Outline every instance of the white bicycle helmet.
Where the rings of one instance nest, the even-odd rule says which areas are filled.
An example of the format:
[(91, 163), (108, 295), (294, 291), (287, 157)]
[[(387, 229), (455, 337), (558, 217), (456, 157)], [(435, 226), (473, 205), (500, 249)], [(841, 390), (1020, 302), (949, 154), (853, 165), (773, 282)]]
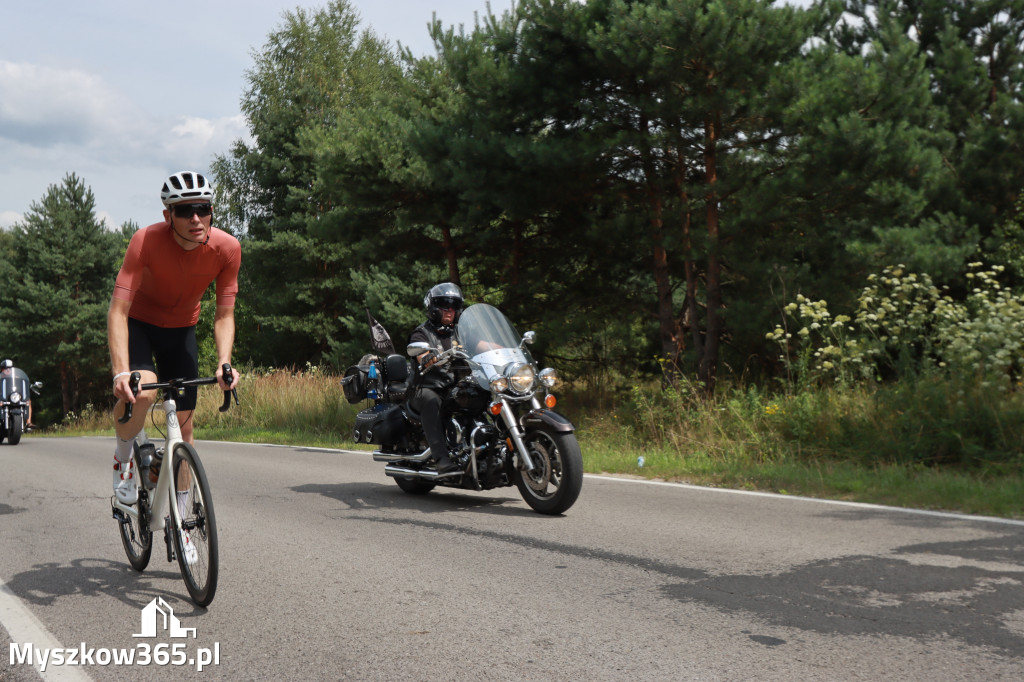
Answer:
[(170, 176), (165, 180), (161, 193), (162, 203), (167, 206), (190, 200), (201, 200), (212, 201), (213, 197), (212, 187), (203, 175), (190, 171), (181, 171)]

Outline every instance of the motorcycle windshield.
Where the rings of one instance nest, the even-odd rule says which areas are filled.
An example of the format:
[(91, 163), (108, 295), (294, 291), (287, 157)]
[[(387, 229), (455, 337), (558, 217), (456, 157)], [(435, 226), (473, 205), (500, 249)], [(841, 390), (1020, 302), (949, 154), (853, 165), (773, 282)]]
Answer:
[(23, 401), (29, 400), (29, 380), (27, 374), (19, 369), (16, 368), (0, 371), (0, 399), (7, 402), (11, 393), (16, 391), (20, 394)]
[(458, 324), (459, 342), (476, 363), (500, 368), (512, 362), (534, 362), (526, 348), (520, 348), (522, 337), (505, 315), (493, 306), (481, 303), (469, 306), (463, 311)]

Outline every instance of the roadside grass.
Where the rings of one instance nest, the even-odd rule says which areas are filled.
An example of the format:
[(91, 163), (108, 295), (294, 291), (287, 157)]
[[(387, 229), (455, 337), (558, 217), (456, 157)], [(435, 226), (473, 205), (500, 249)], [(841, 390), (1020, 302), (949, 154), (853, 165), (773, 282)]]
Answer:
[[(1011, 518), (1024, 518), (1024, 397), (1020, 393), (991, 395), (983, 386), (918, 381), (884, 388), (810, 389), (799, 392), (769, 393), (754, 387), (723, 387), (710, 402), (691, 386), (665, 391), (656, 385), (637, 387), (616, 405), (605, 396), (598, 400), (582, 392), (565, 392), (557, 409), (576, 423), (586, 471), (729, 488)], [(337, 377), (310, 366), (302, 370), (249, 370), (239, 388), (240, 405), (220, 414), (221, 394), (214, 390), (200, 390), (196, 439), (369, 450), (371, 446), (353, 443), (350, 435), (355, 413), (365, 406), (346, 403)], [(88, 410), (44, 431), (41, 435), (113, 435), (111, 411)]]

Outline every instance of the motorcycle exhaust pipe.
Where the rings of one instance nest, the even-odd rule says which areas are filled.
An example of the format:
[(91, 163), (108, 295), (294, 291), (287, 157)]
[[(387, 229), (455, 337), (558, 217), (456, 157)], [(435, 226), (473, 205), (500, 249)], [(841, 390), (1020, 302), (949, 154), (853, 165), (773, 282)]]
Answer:
[(385, 453), (379, 450), (373, 451), (372, 455), (373, 461), (380, 462), (399, 462), (403, 461), (407, 462), (422, 463), (431, 457), (431, 451), (428, 447), (425, 451), (417, 455), (404, 454), (398, 453)]
[(434, 480), (442, 477), (438, 476), (437, 472), (433, 470), (417, 470), (409, 468), (397, 466), (389, 464), (385, 466), (385, 474), (392, 477), (399, 477), (418, 478), (430, 480)]

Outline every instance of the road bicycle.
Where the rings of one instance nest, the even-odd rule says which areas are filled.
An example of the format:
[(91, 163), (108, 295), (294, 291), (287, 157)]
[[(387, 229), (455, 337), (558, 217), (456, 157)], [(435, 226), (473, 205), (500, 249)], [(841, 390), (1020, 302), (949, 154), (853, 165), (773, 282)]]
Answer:
[[(164, 447), (156, 447), (141, 429), (133, 445), (133, 457), (139, 481), (139, 500), (133, 505), (122, 504), (115, 497), (111, 498), (113, 518), (118, 521), (121, 539), (131, 566), (141, 573), (147, 566), (151, 556), (154, 533), (162, 530), (168, 562), (177, 561), (189, 595), (198, 606), (204, 607), (211, 603), (216, 591), (218, 575), (218, 540), (212, 498), (206, 472), (194, 447), (182, 440), (175, 399), (187, 387), (218, 383), (216, 377), (209, 377), (142, 384), (139, 372), (132, 372), (129, 384), (134, 395), (144, 390), (162, 390), (162, 400), (157, 400), (151, 408), (152, 421), (158, 431), (157, 412), (164, 413), (165, 439)], [(232, 397), (238, 402), (236, 391), (226, 391), (220, 412), (229, 409)], [(125, 412), (118, 422), (125, 423), (132, 418), (133, 403), (126, 403)], [(223, 364), (223, 377), (229, 385), (233, 377), (231, 366)], [(150, 478), (150, 470), (159, 471), (155, 481)]]

